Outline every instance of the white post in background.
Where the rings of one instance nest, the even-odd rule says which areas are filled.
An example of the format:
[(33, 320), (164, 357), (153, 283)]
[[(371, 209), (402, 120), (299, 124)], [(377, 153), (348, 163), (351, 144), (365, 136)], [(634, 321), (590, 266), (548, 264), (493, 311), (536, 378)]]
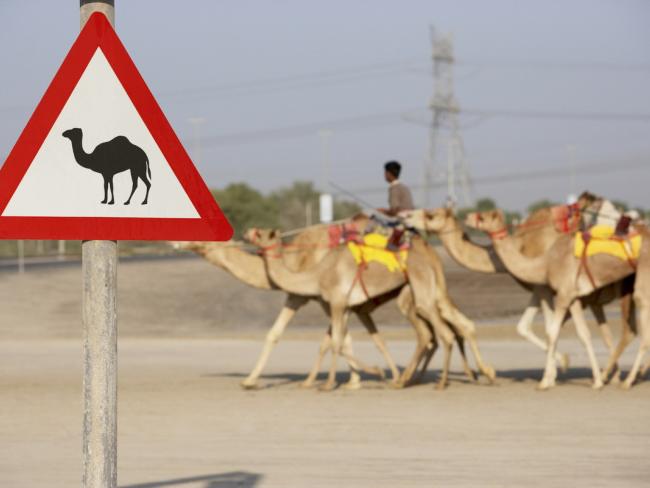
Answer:
[[(84, 375), (83, 380), (83, 402), (84, 410), (83, 433), (83, 488), (116, 488), (117, 484), (117, 309), (116, 305), (117, 271), (117, 241), (83, 241), (82, 246), (82, 274), (83, 280), (82, 313), (84, 343), (83, 348)], [(80, 0), (80, 19), (82, 28), (92, 13), (103, 12), (114, 26), (114, 0)]]
[(569, 167), (569, 192), (567, 198), (567, 203), (572, 204), (577, 201), (576, 184), (576, 174), (575, 170), (576, 156), (576, 146), (572, 144), (568, 144), (567, 148)]
[(330, 139), (332, 134), (331, 130), (324, 129), (319, 131), (319, 135), (321, 139), (323, 159), (322, 164), (323, 175), (322, 192), (319, 199), (319, 205), (320, 223), (328, 223), (333, 221), (333, 196), (329, 193), (330, 169)]

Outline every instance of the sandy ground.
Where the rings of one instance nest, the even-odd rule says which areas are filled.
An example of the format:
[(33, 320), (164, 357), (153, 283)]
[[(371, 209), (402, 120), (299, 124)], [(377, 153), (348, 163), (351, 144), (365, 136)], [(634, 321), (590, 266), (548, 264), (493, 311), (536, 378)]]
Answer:
[[(542, 353), (516, 337), (511, 312), (527, 298), (507, 277), (485, 277), (450, 267), (451, 293), (464, 311), (478, 322), (479, 341), (486, 360), (498, 368), (498, 384), (467, 384), (456, 361), (450, 387), (442, 393), (433, 389), (441, 358), (436, 359), (422, 385), (398, 391), (373, 378), (365, 378), (363, 390), (324, 392), (300, 390), (297, 384), (311, 365), (323, 327), (322, 316), (315, 307), (299, 313), (288, 339), (277, 345), (258, 391), (243, 391), (238, 384), (254, 364), (265, 329), (282, 301), (282, 294), (250, 290), (200, 260), (188, 259), (176, 261), (130, 263), (120, 266), (119, 486), (124, 487), (264, 487), (559, 486), (649, 486), (650, 414), (650, 382), (641, 383), (628, 393), (613, 386), (592, 392), (585, 353), (567, 325), (560, 348), (571, 354), (572, 366), (552, 392), (537, 392), (534, 385), (541, 375)], [(32, 269), (22, 276), (3, 271), (0, 278), (0, 487), (79, 487), (81, 472), (81, 328), (79, 324), (79, 268), (74, 267)], [(398, 363), (405, 364), (413, 349), (410, 331), (390, 304), (376, 316)], [(354, 344), (358, 355), (371, 364), (384, 364), (370, 342), (362, 339)], [(621, 361), (627, 369), (637, 346), (635, 341)], [(606, 354), (596, 339), (597, 353), (602, 364)], [(357, 327), (355, 337), (366, 339)]]
[[(650, 467), (647, 460), (650, 443), (650, 383), (642, 383), (628, 393), (611, 386), (600, 392), (590, 390), (584, 354), (573, 340), (562, 343), (576, 364), (553, 392), (536, 392), (534, 378), (539, 377), (540, 354), (515, 341), (486, 341), (481, 345), (487, 359), (497, 366), (501, 377), (495, 386), (467, 384), (458, 372), (445, 392), (434, 391), (435, 365), (425, 384), (399, 391), (367, 378), (363, 390), (326, 393), (299, 389), (296, 382), (311, 363), (316, 344), (305, 341), (289, 341), (279, 344), (259, 391), (243, 391), (237, 386), (260, 348), (258, 342), (245, 340), (184, 340), (126, 339), (120, 344), (119, 427), (119, 484), (123, 487), (281, 487), (542, 486), (648, 486)], [(3, 342), (0, 348), (0, 487), (66, 487), (79, 486), (81, 459), (81, 353), (77, 340)], [(411, 352), (411, 342), (393, 341), (390, 349), (402, 363)], [(357, 343), (358, 354), (381, 363), (370, 343)]]

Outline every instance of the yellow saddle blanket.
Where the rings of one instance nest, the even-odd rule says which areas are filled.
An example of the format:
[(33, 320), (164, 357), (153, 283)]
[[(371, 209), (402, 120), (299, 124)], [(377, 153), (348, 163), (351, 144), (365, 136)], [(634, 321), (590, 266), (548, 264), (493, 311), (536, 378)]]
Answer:
[[(597, 254), (607, 254), (624, 260), (637, 259), (639, 255), (641, 246), (642, 238), (640, 234), (632, 234), (623, 238), (614, 235), (615, 230), (612, 226), (598, 225), (590, 229), (591, 238), (587, 244), (586, 255), (591, 256)], [(581, 258), (585, 249), (585, 243), (581, 232), (577, 232), (575, 236), (574, 255)]]
[(390, 272), (399, 271), (404, 271), (406, 268), (406, 260), (409, 252), (405, 249), (395, 252), (385, 249), (388, 242), (388, 237), (380, 234), (372, 233), (363, 236), (363, 244), (359, 244), (355, 242), (348, 242), (347, 245), (357, 264), (373, 262), (374, 261), (383, 264)]

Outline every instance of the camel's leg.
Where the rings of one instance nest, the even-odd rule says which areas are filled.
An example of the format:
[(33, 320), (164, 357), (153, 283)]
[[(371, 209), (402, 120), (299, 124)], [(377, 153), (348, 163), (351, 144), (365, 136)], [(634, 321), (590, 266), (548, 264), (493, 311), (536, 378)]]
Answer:
[(107, 177), (104, 177), (104, 198), (101, 202), (102, 204), (106, 204), (108, 201), (108, 193), (109, 181)]
[(255, 387), (258, 379), (274, 347), (280, 339), (286, 327), (293, 317), (298, 309), (305, 305), (308, 300), (307, 298), (289, 294), (286, 299), (283, 307), (279, 313), (273, 325), (266, 336), (263, 348), (257, 361), (254, 368), (246, 379), (242, 381), (241, 385), (246, 388), (250, 388)]
[(584, 316), (582, 305), (579, 300), (575, 300), (570, 307), (571, 314), (575, 325), (578, 336), (583, 343), (584, 347), (586, 348), (592, 370), (593, 378), (593, 389), (599, 389), (603, 387), (601, 372), (594, 350), (588, 325)]
[(442, 318), (452, 324), (468, 342), (472, 351), (479, 369), (492, 383), (496, 379), (496, 374), (493, 367), (484, 363), (475, 337), (476, 329), (474, 323), (452, 304), (450, 300), (441, 299), (439, 302)]
[(621, 371), (617, 364), (620, 357), (626, 348), (636, 335), (636, 315), (635, 304), (631, 292), (621, 297), (621, 325), (622, 329), (620, 339), (613, 352), (608, 359), (607, 365), (603, 373), (603, 380), (606, 381), (610, 378), (610, 376), (614, 370), (616, 375), (610, 380), (614, 383), (618, 383), (620, 380)]
[(615, 371), (617, 375), (620, 373), (617, 362), (614, 362), (610, 369), (609, 360), (615, 353), (615, 348), (611, 329), (607, 321), (602, 305), (595, 303), (590, 303), (589, 307), (596, 321), (604, 343), (608, 350), (609, 354), (607, 366), (601, 373), (601, 377), (604, 382), (607, 382), (609, 378), (609, 373), (606, 371)]
[(421, 362), (420, 369), (416, 377), (414, 378), (413, 383), (417, 384), (421, 383), (427, 370), (430, 363), (435, 353), (438, 348), (438, 343), (434, 333), (432, 333), (430, 344), (430, 346), (425, 349), (423, 357)]
[[(349, 381), (344, 385), (344, 389), (355, 390), (361, 388), (361, 379), (358, 371), (358, 367), (353, 358), (353, 351), (351, 334), (347, 331), (344, 337), (343, 341), (343, 345), (342, 352), (348, 361), (351, 369)], [(365, 366), (361, 368), (365, 370)], [(357, 369), (354, 367), (357, 366)]]
[[(428, 317), (436, 332), (436, 336), (439, 337), (443, 347), (443, 363), (441, 375), (436, 386), (439, 390), (443, 389), (447, 386), (451, 355), (454, 337), (454, 333), (448, 325), (446, 321), (442, 319), (436, 306), (429, 311)], [(430, 356), (425, 363), (427, 365), (432, 356)]]
[[(317, 357), (313, 366), (305, 380), (300, 385), (305, 388), (309, 388), (313, 386), (320, 370), (321, 364), (324, 357), (326, 353), (332, 347), (331, 340), (331, 327), (330, 327), (320, 343), (318, 352)], [(356, 374), (358, 376), (357, 372), (351, 371), (351, 378), (352, 380), (352, 375)]]
[[(421, 293), (416, 293), (416, 309), (419, 315), (426, 319), (433, 327), (436, 336), (440, 341), (443, 347), (444, 355), (442, 372), (437, 385), (437, 389), (443, 389), (447, 385), (449, 368), (452, 347), (454, 339), (454, 334), (446, 322), (441, 316), (435, 301), (435, 290), (431, 292), (421, 286), (415, 287), (424, 291)], [(433, 353), (431, 353), (425, 360), (424, 365), (427, 367)]]
[(113, 205), (114, 203), (114, 193), (113, 176), (111, 176), (108, 183), (109, 183), (109, 188), (111, 196), (111, 198), (109, 202), (108, 203), (109, 205)]
[(137, 188), (138, 184), (138, 177), (135, 172), (132, 169), (131, 171), (132, 185), (132, 189), (130, 194), (127, 200), (124, 204), (125, 205), (129, 205), (132, 197), (134, 194)]
[(145, 171), (140, 177), (143, 181), (146, 187), (146, 192), (145, 197), (142, 203), (142, 205), (144, 205), (148, 203), (148, 196), (150, 191), (151, 185), (151, 184), (146, 174), (146, 169)]
[(415, 307), (413, 299), (413, 295), (410, 287), (405, 287), (398, 297), (397, 302), (400, 311), (406, 316), (413, 327), (416, 334), (416, 348), (407, 366), (404, 370), (399, 380), (399, 386), (406, 386), (411, 384), (412, 377), (423, 358), (432, 356), (437, 348), (437, 343), (434, 337), (433, 332), (428, 323), (418, 316)]
[[(544, 320), (545, 328), (546, 329), (553, 319), (553, 295), (551, 291), (548, 287), (536, 287), (534, 293), (538, 295), (540, 299), (539, 304), (541, 308)], [(568, 370), (569, 364), (569, 357), (567, 353), (561, 353), (558, 351), (555, 352), (555, 358), (560, 367), (560, 371), (565, 372)], [(545, 352), (548, 348), (548, 343), (545, 341), (542, 342), (542, 347)]]
[(432, 332), (427, 326), (421, 327), (416, 327), (416, 348), (408, 364), (404, 370), (399, 380), (399, 386), (407, 386), (415, 383), (413, 376), (419, 365), (424, 361), (428, 365), (429, 360), (434, 354), (437, 349), (438, 344), (434, 337)]
[(475, 373), (469, 365), (465, 349), (465, 345), (463, 336), (453, 327), (454, 336), (460, 352), (462, 361), (463, 367), (465, 374), (471, 382), (477, 381), (477, 377)]
[[(524, 311), (517, 325), (516, 329), (519, 335), (545, 352), (547, 349), (547, 343), (537, 335), (535, 333), (533, 329), (533, 324), (534, 318), (541, 306), (539, 294), (533, 292), (528, 305)], [(556, 355), (556, 359), (564, 370), (564, 363), (566, 362), (562, 355), (558, 352)]]
[(377, 348), (381, 353), (386, 361), (391, 372), (392, 381), (397, 382), (399, 378), (399, 372), (395, 363), (387, 348), (386, 344), (377, 329), (373, 319), (367, 311), (357, 311), (356, 314), (371, 336)]
[(552, 320), (546, 325), (546, 331), (548, 338), (548, 345), (546, 363), (543, 377), (538, 386), (538, 389), (543, 390), (555, 386), (555, 382), (557, 377), (557, 370), (555, 356), (560, 330), (569, 306), (572, 300), (562, 297), (558, 297), (555, 301), (554, 311)]
[(344, 304), (334, 303), (330, 303), (330, 307), (332, 323), (332, 331), (331, 364), (326, 383), (320, 389), (327, 391), (334, 389), (336, 385), (336, 373), (338, 357), (343, 351), (343, 340), (347, 332), (346, 313), (346, 308)]
[[(640, 295), (639, 291), (644, 287), (639, 284), (639, 275), (637, 274), (637, 281), (635, 285), (637, 292), (635, 297), (636, 305), (639, 310), (640, 342), (638, 351), (631, 369), (622, 385), (623, 388), (628, 389), (632, 386), (635, 381), (645, 355), (650, 347), (650, 301), (645, 297)], [(641, 273), (641, 268), (636, 273)], [(647, 273), (647, 270), (642, 271)]]

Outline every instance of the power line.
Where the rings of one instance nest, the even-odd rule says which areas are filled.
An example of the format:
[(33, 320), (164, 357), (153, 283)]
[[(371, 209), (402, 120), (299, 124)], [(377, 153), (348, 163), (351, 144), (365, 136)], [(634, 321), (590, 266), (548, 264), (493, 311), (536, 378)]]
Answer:
[[(413, 68), (425, 65), (419, 58), (405, 58), (400, 60), (389, 61), (287, 76), (252, 79), (229, 83), (225, 83), (158, 92), (156, 96), (168, 98), (208, 96), (218, 94), (241, 95), (258, 92), (262, 93), (276, 90), (300, 88), (310, 86), (327, 86), (332, 84), (343, 83), (369, 77), (413, 72)], [(595, 61), (571, 63), (543, 62), (515, 60), (496, 60), (488, 64), (484, 61), (474, 61), (470, 60), (457, 62), (459, 66), (481, 69), (539, 69), (582, 70), (620, 72), (650, 72), (650, 64), (645, 63), (629, 64)], [(27, 110), (33, 106), (26, 105), (10, 105), (0, 107), (0, 113)], [(427, 75), (431, 72), (426, 70)]]
[(462, 114), (492, 117), (523, 118), (550, 119), (555, 119), (559, 118), (564, 119), (589, 120), (615, 120), (646, 121), (650, 120), (650, 114), (644, 113), (620, 112), (616, 113), (608, 112), (566, 112), (552, 111), (530, 110), (511, 110), (489, 109), (462, 109)]
[(204, 138), (205, 145), (234, 145), (258, 141), (294, 138), (315, 134), (324, 127), (343, 131), (375, 127), (399, 123), (403, 111), (387, 112), (352, 117), (333, 119), (277, 128), (264, 129), (223, 134)]
[[(341, 131), (364, 129), (400, 123), (411, 114), (415, 112), (421, 112), (426, 109), (418, 107), (399, 111), (374, 113), (366, 115), (340, 118), (281, 127), (229, 133), (211, 136), (204, 139), (206, 145), (235, 145), (251, 142), (295, 138), (314, 134), (323, 127), (334, 128)], [(460, 115), (469, 115), (483, 119), (493, 117), (517, 118), (552, 119), (581, 120), (624, 121), (645, 122), (650, 120), (650, 114), (626, 112), (573, 112), (520, 110), (463, 109)], [(424, 122), (420, 124), (429, 127), (430, 122)]]

